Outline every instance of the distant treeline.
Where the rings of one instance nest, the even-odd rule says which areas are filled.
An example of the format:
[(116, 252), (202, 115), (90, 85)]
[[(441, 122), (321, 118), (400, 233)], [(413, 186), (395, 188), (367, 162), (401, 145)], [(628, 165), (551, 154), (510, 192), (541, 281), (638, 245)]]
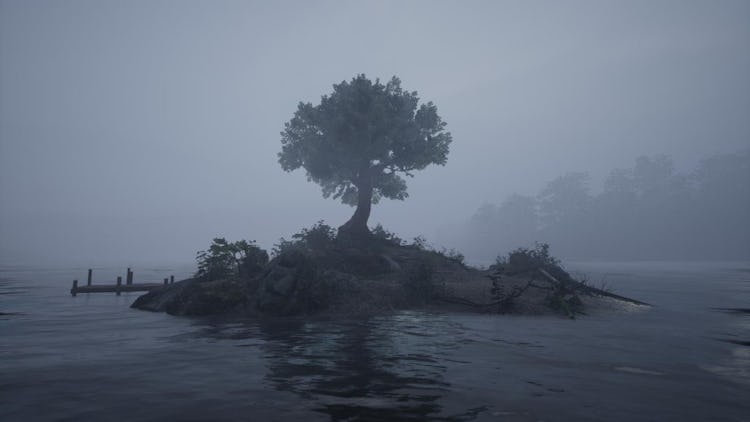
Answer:
[(633, 260), (701, 259), (710, 260), (750, 259), (750, 150), (739, 153), (713, 156), (705, 159), (689, 174), (676, 173), (672, 159), (664, 155), (637, 158), (633, 167), (613, 170), (606, 179), (600, 193), (591, 194), (588, 173), (570, 173), (552, 180), (537, 196), (511, 195), (499, 204), (484, 204), (451, 240), (470, 257), (479, 260), (492, 260), (497, 254), (538, 241), (548, 242), (555, 253), (570, 259)]

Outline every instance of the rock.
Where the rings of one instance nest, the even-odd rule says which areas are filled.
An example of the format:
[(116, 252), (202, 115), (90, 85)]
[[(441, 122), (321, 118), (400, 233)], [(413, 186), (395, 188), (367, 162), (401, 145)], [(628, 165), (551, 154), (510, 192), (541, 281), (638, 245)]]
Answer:
[(148, 293), (138, 298), (131, 306), (138, 309), (159, 312), (166, 312), (173, 315), (210, 315), (225, 314), (247, 303), (248, 293), (247, 284), (241, 281), (233, 280), (200, 281), (196, 279), (188, 279)]
[(362, 253), (348, 254), (343, 258), (342, 263), (338, 267), (341, 271), (362, 276), (372, 276), (385, 274), (390, 272), (393, 267), (390, 262), (380, 255), (373, 255)]
[(402, 270), (402, 267), (394, 260), (389, 256), (385, 254), (380, 255), (380, 256), (387, 266), (389, 271), (392, 272), (398, 272)]
[(174, 301), (182, 292), (186, 288), (190, 285), (198, 281), (194, 279), (187, 279), (172, 284), (166, 285), (162, 288), (150, 291), (147, 293), (137, 298), (131, 306), (131, 308), (156, 312), (164, 312), (169, 304)]
[(256, 306), (260, 312), (276, 315), (289, 315), (309, 313), (326, 307), (326, 298), (324, 284), (313, 260), (301, 251), (291, 250), (283, 253), (272, 261), (262, 276), (260, 280), (256, 298)]

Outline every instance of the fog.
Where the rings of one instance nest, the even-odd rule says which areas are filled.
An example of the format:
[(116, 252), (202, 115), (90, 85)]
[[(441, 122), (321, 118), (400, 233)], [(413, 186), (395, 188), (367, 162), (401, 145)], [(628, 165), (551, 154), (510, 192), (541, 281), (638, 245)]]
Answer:
[(476, 262), (490, 263), (498, 256), (520, 248), (531, 248), (542, 242), (554, 245), (557, 255), (580, 260), (742, 260), (750, 257), (750, 193), (747, 188), (750, 177), (750, 149), (741, 153), (717, 155), (703, 159), (697, 167), (688, 173), (678, 173), (671, 158), (664, 155), (638, 157), (630, 168), (612, 169), (599, 190), (593, 191), (588, 174), (582, 172), (568, 173), (552, 180), (536, 195), (511, 194), (499, 204), (487, 203), (478, 208), (472, 217), (462, 224), (444, 228), (439, 239), (454, 244)]
[[(336, 227), (346, 221), (354, 209), (321, 196), (320, 187), (307, 181), (303, 171), (285, 173), (277, 163), (281, 131), (301, 100), (316, 103), (333, 85), (361, 73), (386, 80), (397, 74), (405, 89), (418, 91), (423, 101), (434, 101), (454, 138), (446, 167), (430, 167), (408, 180), (410, 197), (404, 201), (384, 201), (374, 207), (370, 224), (380, 223), (405, 238), (421, 235), (450, 247), (463, 247), (476, 260), (493, 256), (487, 249), (512, 247), (507, 243), (480, 243), (472, 238), (471, 220), (483, 204), (500, 204), (513, 193), (535, 197), (554, 179), (573, 173), (588, 173), (589, 196), (602, 197), (613, 169), (637, 169), (637, 157), (669, 157), (675, 179), (686, 179), (683, 187), (660, 183), (658, 192), (686, 193), (691, 199), (669, 199), (669, 205), (704, 204), (711, 198), (736, 198), (736, 202), (713, 201), (733, 213), (717, 230), (687, 231), (722, 218), (722, 212), (692, 210), (690, 218), (671, 219), (684, 208), (664, 206), (653, 212), (641, 211), (628, 227), (608, 231), (598, 244), (629, 244), (600, 255), (583, 246), (594, 228), (570, 223), (565, 231), (519, 236), (517, 242), (548, 241), (566, 257), (606, 259), (725, 258), (748, 257), (748, 221), (739, 213), (750, 195), (746, 163), (730, 175), (734, 185), (704, 183), (696, 175), (710, 157), (746, 157), (750, 139), (750, 3), (742, 1), (528, 2), (400, 2), (0, 1), (0, 6), (0, 261), (13, 263), (128, 264), (139, 262), (188, 262), (216, 236), (257, 240), (263, 248), (321, 219)], [(659, 253), (671, 245), (704, 239), (687, 237), (652, 248), (638, 248), (657, 237), (619, 239), (633, 227), (653, 227), (669, 220), (672, 235), (715, 233), (706, 247), (673, 254)], [(609, 227), (605, 208), (597, 208), (601, 227)], [(521, 212), (517, 223), (549, 228), (549, 223), (525, 221)]]

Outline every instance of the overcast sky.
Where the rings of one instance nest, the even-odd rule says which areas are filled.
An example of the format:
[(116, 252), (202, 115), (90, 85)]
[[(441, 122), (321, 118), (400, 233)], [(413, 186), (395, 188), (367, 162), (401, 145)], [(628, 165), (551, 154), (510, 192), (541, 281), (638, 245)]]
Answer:
[(408, 180), (410, 197), (405, 201), (385, 201), (374, 208), (371, 219), (407, 237), (423, 234), (430, 238), (441, 225), (467, 219), (482, 202), (498, 201), (511, 192), (534, 193), (549, 180), (568, 171), (590, 171), (596, 185), (613, 167), (629, 167), (637, 155), (666, 153), (687, 169), (704, 155), (741, 150), (750, 146), (750, 2), (744, 1), (486, 1), (66, 1), (0, 1), (0, 261), (21, 263), (50, 262), (86, 265), (189, 261), (215, 237), (256, 239), (265, 247), (322, 218), (335, 227), (345, 222), (354, 210), (333, 200), (322, 199), (318, 185), (306, 181), (303, 171), (284, 173), (277, 162), (281, 130), (300, 101), (316, 102), (337, 83), (363, 73), (372, 78), (400, 77), (405, 88), (436, 104), (454, 138), (447, 166), (429, 168)]

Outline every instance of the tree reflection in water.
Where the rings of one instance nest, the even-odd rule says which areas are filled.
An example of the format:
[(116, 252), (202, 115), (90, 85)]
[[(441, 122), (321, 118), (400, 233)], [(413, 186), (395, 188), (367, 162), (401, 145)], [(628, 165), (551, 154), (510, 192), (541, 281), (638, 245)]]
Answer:
[(244, 328), (235, 324), (214, 324), (203, 329), (201, 335), (226, 339), (260, 341), (259, 348), (267, 370), (264, 378), (273, 390), (295, 393), (309, 403), (313, 410), (328, 416), (333, 420), (434, 420), (457, 421), (473, 419), (486, 408), (469, 409), (458, 415), (444, 415), (440, 399), (450, 391), (450, 384), (444, 380), (445, 366), (441, 363), (442, 355), (457, 346), (454, 342), (446, 342), (446, 329), (459, 329), (446, 320), (432, 316), (425, 318), (416, 313), (402, 313), (390, 316), (366, 319), (343, 320), (269, 319), (247, 323)]
[(438, 400), (449, 386), (442, 378), (444, 367), (427, 354), (400, 354), (389, 330), (381, 329), (385, 321), (371, 320), (360, 320), (342, 323), (324, 322), (301, 322), (294, 326), (288, 323), (270, 322), (261, 325), (261, 329), (267, 341), (265, 349), (269, 365), (269, 372), (266, 377), (277, 389), (294, 392), (306, 398), (317, 401), (316, 410), (331, 416), (331, 420), (362, 419), (417, 419), (422, 420), (437, 416), (441, 410)]

